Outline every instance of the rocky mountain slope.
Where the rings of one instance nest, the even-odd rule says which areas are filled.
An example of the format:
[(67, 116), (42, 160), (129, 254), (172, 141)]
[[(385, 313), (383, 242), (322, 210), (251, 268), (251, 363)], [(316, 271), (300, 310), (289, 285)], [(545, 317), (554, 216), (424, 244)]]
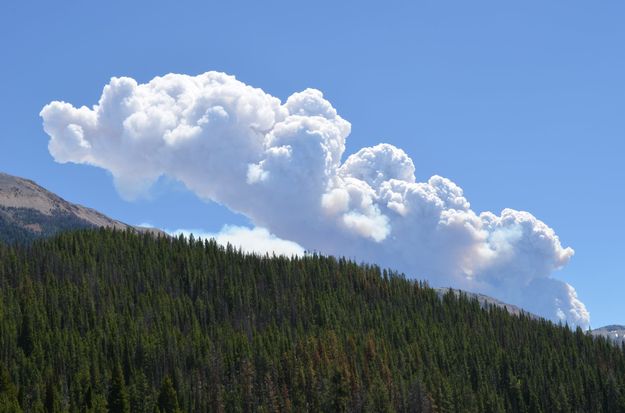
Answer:
[(134, 227), (109, 217), (93, 209), (71, 203), (38, 185), (30, 180), (6, 174), (0, 172), (0, 239), (7, 241), (28, 241), (39, 237), (52, 235), (58, 232), (65, 230), (94, 227), (107, 227), (119, 229), (134, 228), (139, 231), (161, 232), (157, 230)]
[(609, 325), (599, 328), (595, 329), (591, 332), (593, 336), (603, 336), (610, 339), (619, 344), (625, 344), (625, 325)]
[(537, 319), (542, 318), (534, 314), (530, 313), (523, 309), (517, 306), (503, 302), (495, 298), (479, 293), (474, 293), (456, 289), (446, 288), (435, 288), (436, 291), (440, 297), (452, 290), (457, 295), (462, 294), (466, 295), (470, 299), (476, 299), (484, 309), (490, 306), (494, 306), (504, 308), (511, 314), (516, 315), (524, 314), (532, 318)]
[[(483, 308), (494, 306), (506, 309), (510, 314), (517, 315), (524, 314), (534, 319), (540, 319), (541, 317), (525, 310), (517, 306), (503, 302), (495, 298), (483, 294), (475, 293), (449, 288), (435, 288), (437, 294), (441, 297), (448, 292), (452, 291), (457, 295), (463, 294), (470, 299), (477, 299), (477, 300)], [(597, 337), (602, 336), (619, 345), (625, 344), (625, 325), (609, 325), (589, 331), (591, 335)]]

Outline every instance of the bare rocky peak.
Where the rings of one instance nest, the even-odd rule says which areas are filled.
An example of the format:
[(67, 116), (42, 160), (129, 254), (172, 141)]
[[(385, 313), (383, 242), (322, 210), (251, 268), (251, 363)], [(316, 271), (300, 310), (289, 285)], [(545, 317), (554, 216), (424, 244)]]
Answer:
[(607, 338), (619, 344), (625, 343), (625, 325), (609, 325), (599, 328), (595, 329), (591, 332), (593, 336), (602, 336)]
[(470, 299), (477, 299), (481, 306), (485, 308), (492, 305), (493, 306), (504, 308), (511, 314), (515, 315), (519, 315), (523, 314), (532, 318), (539, 319), (541, 317), (526, 311), (519, 307), (514, 305), (503, 302), (497, 299), (484, 294), (469, 292), (463, 290), (448, 288), (435, 288), (437, 292), (441, 297), (450, 291), (454, 292), (457, 295), (462, 294), (466, 295)]
[[(157, 233), (163, 233), (156, 229), (134, 227), (109, 217), (93, 209), (71, 203), (38, 185), (33, 181), (0, 172), (0, 221), (15, 228), (20, 228), (38, 234), (54, 232), (54, 223), (62, 219), (65, 226), (72, 225), (68, 222), (75, 222), (77, 227), (109, 227), (123, 230), (130, 228)], [(45, 230), (51, 228), (49, 232)]]
[[(469, 292), (461, 290), (449, 288), (437, 288), (435, 289), (440, 297), (451, 291), (457, 295), (462, 294), (466, 295), (470, 299), (476, 298), (480, 304), (484, 309), (491, 305), (504, 308), (511, 314), (516, 315), (524, 314), (532, 318), (538, 319), (542, 318), (521, 308), (514, 305), (508, 304), (492, 297), (482, 294)], [(590, 331), (590, 334), (596, 337), (602, 336), (619, 345), (625, 344), (625, 325), (610, 325), (599, 328)]]

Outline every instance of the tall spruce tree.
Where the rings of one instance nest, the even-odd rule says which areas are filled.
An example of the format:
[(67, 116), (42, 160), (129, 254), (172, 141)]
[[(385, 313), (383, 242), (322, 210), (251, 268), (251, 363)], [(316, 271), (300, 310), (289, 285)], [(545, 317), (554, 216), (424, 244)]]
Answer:
[(177, 394), (172, 381), (170, 377), (166, 376), (163, 381), (160, 390), (158, 398), (158, 407), (161, 413), (178, 413), (180, 408), (178, 402)]
[(126, 388), (123, 372), (119, 364), (116, 364), (113, 373), (107, 403), (108, 401), (108, 408), (110, 413), (130, 413), (130, 405), (128, 392)]

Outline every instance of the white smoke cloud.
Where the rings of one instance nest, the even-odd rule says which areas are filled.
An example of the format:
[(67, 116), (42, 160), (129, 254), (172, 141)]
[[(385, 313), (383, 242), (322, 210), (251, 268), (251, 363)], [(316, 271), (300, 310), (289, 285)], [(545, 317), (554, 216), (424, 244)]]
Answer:
[(270, 233), (267, 229), (257, 227), (251, 228), (230, 225), (226, 225), (217, 233), (206, 232), (199, 230), (195, 230), (181, 229), (168, 232), (172, 235), (178, 235), (182, 234), (186, 236), (192, 235), (196, 238), (205, 239), (215, 239), (218, 244), (225, 246), (229, 244), (248, 253), (267, 254), (271, 255), (298, 256), (304, 255), (305, 251), (301, 246), (294, 242), (281, 239)]
[(209, 72), (196, 76), (169, 74), (141, 85), (131, 78), (113, 78), (105, 87), (98, 104), (89, 109), (54, 100), (41, 111), (45, 131), (50, 135), (49, 150), (56, 161), (89, 164), (111, 171), (119, 193), (128, 200), (145, 194), (162, 174), (177, 179), (203, 199), (218, 202), (250, 218), (256, 226), (267, 228), (279, 238), (293, 240), (307, 249), (364, 260), (395, 268), (411, 277), (428, 279), (434, 286), (449, 286), (485, 293), (554, 320), (587, 327), (590, 316), (572, 286), (551, 277), (553, 272), (565, 266), (573, 255), (572, 248), (563, 248), (554, 231), (529, 213), (506, 209), (499, 215), (473, 212), (461, 188), (446, 178), (434, 176), (426, 182), (416, 182), (414, 164), (404, 151), (386, 143), (362, 149), (341, 162), (351, 124), (340, 117), (319, 90), (308, 89), (290, 96), (285, 102), (222, 73)]

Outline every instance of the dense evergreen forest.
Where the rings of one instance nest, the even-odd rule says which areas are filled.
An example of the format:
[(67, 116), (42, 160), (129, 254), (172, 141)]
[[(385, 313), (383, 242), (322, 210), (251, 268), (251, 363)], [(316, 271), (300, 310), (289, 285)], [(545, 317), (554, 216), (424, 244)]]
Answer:
[(246, 255), (213, 242), (161, 237), (101, 229), (70, 232), (28, 244), (0, 245), (0, 412), (301, 412), (306, 411), (431, 412), (625, 412), (625, 350), (602, 339), (525, 316), (512, 316), (500, 308), (482, 309), (477, 301), (450, 293), (441, 298), (423, 283), (410, 281), (393, 272), (343, 259), (315, 255), (293, 258)]
[(18, 208), (8, 207), (0, 205), (0, 239), (10, 243), (24, 243), (33, 241), (34, 239), (51, 236), (59, 232), (70, 230), (92, 228), (95, 226), (70, 214), (56, 211), (49, 215), (44, 214), (32, 208)]

